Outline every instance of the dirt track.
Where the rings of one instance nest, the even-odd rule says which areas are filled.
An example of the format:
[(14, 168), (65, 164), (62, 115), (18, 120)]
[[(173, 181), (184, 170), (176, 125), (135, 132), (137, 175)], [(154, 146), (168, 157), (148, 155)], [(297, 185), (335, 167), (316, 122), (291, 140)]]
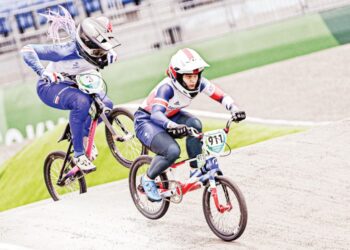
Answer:
[[(350, 243), (350, 186), (349, 182), (350, 168), (349, 143), (350, 139), (350, 119), (327, 126), (315, 128), (303, 133), (284, 137), (236, 150), (229, 158), (221, 158), (220, 162), (225, 174), (232, 177), (241, 188), (246, 198), (249, 215), (247, 230), (237, 242), (228, 243), (218, 240), (211, 232), (205, 222), (201, 206), (201, 190), (187, 196), (181, 205), (172, 204), (166, 216), (158, 221), (150, 221), (137, 212), (130, 198), (126, 180), (89, 189), (87, 194), (57, 203), (46, 201), (0, 213), (0, 242), (9, 243), (36, 249), (181, 249), (197, 248), (202, 249), (349, 249)], [(231, 85), (221, 84), (224, 89), (229, 91), (245, 108), (250, 115), (266, 118), (309, 120), (319, 121), (344, 119), (350, 117), (349, 98), (350, 88), (347, 82), (350, 74), (346, 69), (346, 56), (350, 50), (349, 45), (245, 72), (218, 80), (236, 83)], [(292, 79), (298, 79), (291, 88)], [(291, 82), (281, 83), (282, 78)]]

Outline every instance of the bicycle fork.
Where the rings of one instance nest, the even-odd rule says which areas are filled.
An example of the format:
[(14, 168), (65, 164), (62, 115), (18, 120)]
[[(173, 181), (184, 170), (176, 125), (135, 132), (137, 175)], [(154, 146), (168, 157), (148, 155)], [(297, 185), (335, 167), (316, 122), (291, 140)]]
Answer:
[(227, 203), (226, 205), (222, 205), (219, 200), (217, 191), (216, 182), (214, 176), (211, 176), (209, 177), (210, 191), (214, 201), (214, 203), (218, 211), (218, 212), (223, 213), (232, 209), (232, 205), (229, 199), (226, 188), (224, 186), (223, 188), (225, 195), (225, 196)]
[(125, 136), (121, 136), (117, 135), (113, 127), (109, 121), (105, 113), (101, 113), (100, 117), (104, 122), (108, 129), (111, 133), (114, 140), (117, 141), (122, 142), (127, 141), (133, 138), (134, 136), (133, 134), (129, 132), (121, 122), (116, 117), (114, 120), (116, 123), (121, 129), (125, 134)]

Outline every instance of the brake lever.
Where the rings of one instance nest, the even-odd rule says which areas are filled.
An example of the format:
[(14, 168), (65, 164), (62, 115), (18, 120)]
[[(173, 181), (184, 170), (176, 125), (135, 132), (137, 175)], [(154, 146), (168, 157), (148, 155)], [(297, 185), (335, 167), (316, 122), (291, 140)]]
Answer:
[(203, 134), (199, 132), (199, 131), (192, 127), (187, 127), (187, 132), (189, 136), (199, 137)]

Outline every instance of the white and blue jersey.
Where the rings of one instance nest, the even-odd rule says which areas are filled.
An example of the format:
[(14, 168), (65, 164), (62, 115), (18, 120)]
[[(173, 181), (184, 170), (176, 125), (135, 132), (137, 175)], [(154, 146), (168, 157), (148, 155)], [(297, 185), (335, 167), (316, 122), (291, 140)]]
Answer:
[(52, 72), (62, 72), (66, 73), (70, 75), (76, 75), (84, 71), (92, 69), (96, 69), (97, 67), (89, 63), (83, 58), (79, 55), (75, 41), (65, 42), (67, 43), (53, 44), (33, 44), (24, 46), (21, 51), (24, 60), (27, 64), (30, 67), (40, 76), (45, 69), (43, 65), (41, 64), (40, 60), (49, 61), (49, 63), (46, 68), (47, 71)]
[[(74, 149), (75, 157), (84, 154), (83, 137), (88, 136), (91, 119), (89, 115), (89, 111), (92, 101), (92, 97), (73, 86), (71, 81), (64, 81), (57, 84), (47, 82), (39, 78), (37, 85), (37, 93), (41, 100), (47, 105), (51, 107), (63, 110), (71, 110), (69, 118), (69, 121), (73, 138), (72, 140)], [(35, 71), (39, 77), (44, 71), (64, 73), (71, 75), (76, 75), (87, 70), (96, 69), (97, 67), (89, 63), (79, 55), (75, 41), (56, 44), (37, 44), (27, 45), (22, 48), (21, 53), (25, 62)], [(103, 93), (103, 101), (107, 107), (112, 108), (113, 104)], [(45, 69), (41, 63), (41, 60), (50, 61)]]
[[(182, 109), (190, 105), (193, 98), (188, 97), (176, 88), (172, 83), (172, 78), (166, 77), (155, 87), (141, 105), (139, 110), (135, 114), (135, 129), (138, 137), (146, 146), (150, 146), (152, 140), (155, 135), (165, 130), (170, 122), (176, 122), (177, 118), (181, 112)], [(226, 95), (222, 90), (210, 82), (210, 81), (202, 76), (199, 85), (199, 92), (205, 94), (214, 100), (220, 102), (228, 108), (227, 105), (233, 102), (230, 96)]]

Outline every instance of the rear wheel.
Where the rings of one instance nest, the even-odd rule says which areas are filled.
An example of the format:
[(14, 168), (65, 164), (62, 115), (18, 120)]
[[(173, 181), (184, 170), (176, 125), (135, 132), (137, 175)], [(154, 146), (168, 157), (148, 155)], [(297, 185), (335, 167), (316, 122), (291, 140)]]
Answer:
[(122, 140), (114, 140), (112, 134), (106, 125), (106, 129), (105, 127), (106, 139), (109, 147), (112, 154), (118, 162), (120, 162), (124, 167), (130, 168), (133, 162), (138, 156), (142, 155), (147, 154), (147, 150), (145, 146), (136, 138), (136, 134), (134, 128), (134, 115), (127, 110), (123, 108), (114, 108), (110, 113), (108, 117), (111, 124), (113, 128), (116, 133)]
[(46, 157), (44, 165), (44, 177), (47, 188), (53, 200), (57, 201), (61, 199), (64, 194), (73, 193), (85, 193), (87, 190), (86, 182), (84, 176), (80, 171), (76, 173), (76, 175), (65, 180), (65, 184), (61, 185), (57, 184), (59, 179), (60, 173), (63, 167), (65, 167), (64, 174), (67, 174), (74, 166), (73, 162), (71, 157), (69, 155), (65, 166), (63, 166), (64, 160), (67, 153), (60, 151), (56, 151), (51, 153)]
[(208, 185), (205, 187), (203, 195), (203, 211), (207, 222), (211, 230), (220, 238), (226, 241), (232, 241), (240, 237), (243, 233), (245, 229), (247, 222), (248, 215), (245, 200), (242, 193), (238, 187), (233, 181), (228, 178), (221, 176), (215, 177), (216, 181), (216, 185), (219, 204), (231, 208), (223, 212), (219, 212), (214, 202), (213, 196)]
[[(148, 200), (147, 196), (143, 190), (141, 183), (141, 178), (146, 172), (149, 167), (152, 160), (151, 156), (141, 156), (136, 159), (131, 168), (129, 176), (129, 187), (132, 198), (134, 203), (139, 211), (146, 217), (150, 219), (158, 219), (164, 216), (168, 209), (170, 201), (168, 200), (163, 200), (159, 202), (153, 202)], [(158, 185), (163, 185), (164, 189), (168, 188), (167, 177), (165, 173), (160, 174), (155, 180)]]

